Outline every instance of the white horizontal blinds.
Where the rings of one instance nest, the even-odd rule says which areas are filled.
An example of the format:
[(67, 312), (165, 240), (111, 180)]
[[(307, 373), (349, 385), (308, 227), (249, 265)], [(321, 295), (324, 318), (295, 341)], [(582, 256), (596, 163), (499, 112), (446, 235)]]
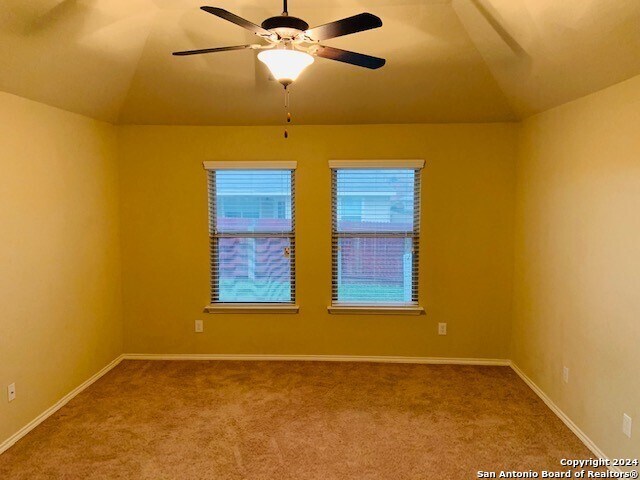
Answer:
[(420, 169), (417, 164), (404, 168), (369, 165), (360, 169), (349, 161), (349, 168), (332, 168), (332, 210), (333, 214), (332, 233), (332, 299), (334, 304), (377, 305), (415, 305), (418, 301), (418, 261), (420, 205)]
[(209, 182), (209, 201), (211, 260), (211, 303), (295, 303), (295, 206), (294, 189), (295, 177), (293, 169), (253, 169), (212, 169), (208, 170)]

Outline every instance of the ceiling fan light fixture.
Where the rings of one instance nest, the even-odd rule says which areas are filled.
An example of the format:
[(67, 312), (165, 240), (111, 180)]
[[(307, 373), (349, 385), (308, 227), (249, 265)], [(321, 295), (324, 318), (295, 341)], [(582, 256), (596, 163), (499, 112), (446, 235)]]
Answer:
[(258, 55), (258, 59), (268, 67), (274, 78), (284, 85), (285, 87), (295, 81), (305, 68), (314, 63), (314, 57), (304, 52), (295, 50), (281, 49), (261, 51)]

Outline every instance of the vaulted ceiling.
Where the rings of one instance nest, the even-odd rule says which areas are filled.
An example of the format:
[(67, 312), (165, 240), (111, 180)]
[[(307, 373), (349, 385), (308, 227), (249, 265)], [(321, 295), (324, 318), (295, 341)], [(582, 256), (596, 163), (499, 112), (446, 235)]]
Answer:
[[(319, 58), (301, 76), (292, 88), (292, 108), (296, 123), (316, 124), (509, 121), (517, 120), (640, 74), (640, 0), (289, 0), (289, 12), (313, 26), (366, 11), (382, 17), (383, 28), (329, 40), (325, 44), (387, 58), (387, 66), (373, 71)], [(217, 0), (206, 3), (190, 0), (4, 0), (0, 13), (0, 90), (114, 123), (223, 125), (277, 124), (283, 120), (282, 86), (272, 80), (252, 50), (187, 57), (171, 57), (171, 51), (256, 42), (256, 37), (238, 27), (199, 10), (200, 4), (222, 7), (256, 23), (283, 10), (280, 0)]]

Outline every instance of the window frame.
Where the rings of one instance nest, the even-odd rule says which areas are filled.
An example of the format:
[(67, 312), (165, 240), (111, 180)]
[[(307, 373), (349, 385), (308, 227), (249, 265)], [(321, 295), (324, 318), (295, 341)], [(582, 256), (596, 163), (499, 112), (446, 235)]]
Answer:
[[(331, 171), (331, 267), (332, 271), (331, 282), (331, 304), (327, 307), (329, 312), (333, 314), (376, 314), (417, 315), (424, 313), (424, 309), (419, 305), (419, 256), (421, 209), (421, 190), (422, 170), (425, 164), (424, 160), (333, 160), (328, 163)], [(368, 238), (373, 236), (377, 237), (402, 238), (411, 238), (413, 246), (412, 277), (412, 298), (410, 302), (368, 303), (344, 302), (338, 301), (338, 247), (340, 238)], [(337, 175), (339, 170), (414, 170), (414, 197), (418, 202), (414, 204), (413, 229), (409, 235), (388, 234), (377, 232), (351, 232), (347, 233), (338, 231), (338, 210), (339, 202), (337, 188)]]
[[(298, 313), (299, 307), (296, 303), (296, 247), (295, 240), (296, 236), (295, 179), (297, 162), (293, 161), (208, 161), (202, 163), (207, 174), (207, 199), (209, 216), (208, 223), (210, 265), (209, 263), (210, 293), (209, 303), (204, 309), (204, 313)], [(236, 234), (220, 234), (215, 231), (216, 219), (216, 187), (213, 181), (216, 171), (248, 171), (287, 170), (291, 171), (291, 231), (286, 233), (262, 233), (247, 234), (243, 232)], [(285, 238), (289, 239), (290, 250), (291, 300), (283, 302), (221, 302), (214, 297), (220, 288), (214, 288), (214, 282), (218, 281), (219, 262), (217, 260), (217, 244), (220, 238), (229, 238), (227, 237), (248, 238)]]

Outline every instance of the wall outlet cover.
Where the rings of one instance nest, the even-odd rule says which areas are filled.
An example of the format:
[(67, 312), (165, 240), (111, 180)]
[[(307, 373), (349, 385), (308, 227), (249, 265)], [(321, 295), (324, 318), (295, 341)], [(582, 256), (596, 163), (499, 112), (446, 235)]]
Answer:
[(569, 381), (569, 368), (565, 366), (564, 368), (563, 366), (563, 379), (564, 383), (568, 383)]
[(447, 335), (447, 323), (439, 323), (438, 326), (438, 335)]
[(632, 426), (632, 419), (629, 415), (625, 414), (623, 414), (623, 424), (622, 428), (623, 432), (627, 437), (631, 438)]
[(204, 330), (203, 324), (203, 320), (195, 320), (195, 332), (198, 333), (202, 333)]
[(8, 401), (10, 402), (16, 399), (16, 390), (15, 383), (11, 383), (13, 384), (8, 385), (7, 389)]

